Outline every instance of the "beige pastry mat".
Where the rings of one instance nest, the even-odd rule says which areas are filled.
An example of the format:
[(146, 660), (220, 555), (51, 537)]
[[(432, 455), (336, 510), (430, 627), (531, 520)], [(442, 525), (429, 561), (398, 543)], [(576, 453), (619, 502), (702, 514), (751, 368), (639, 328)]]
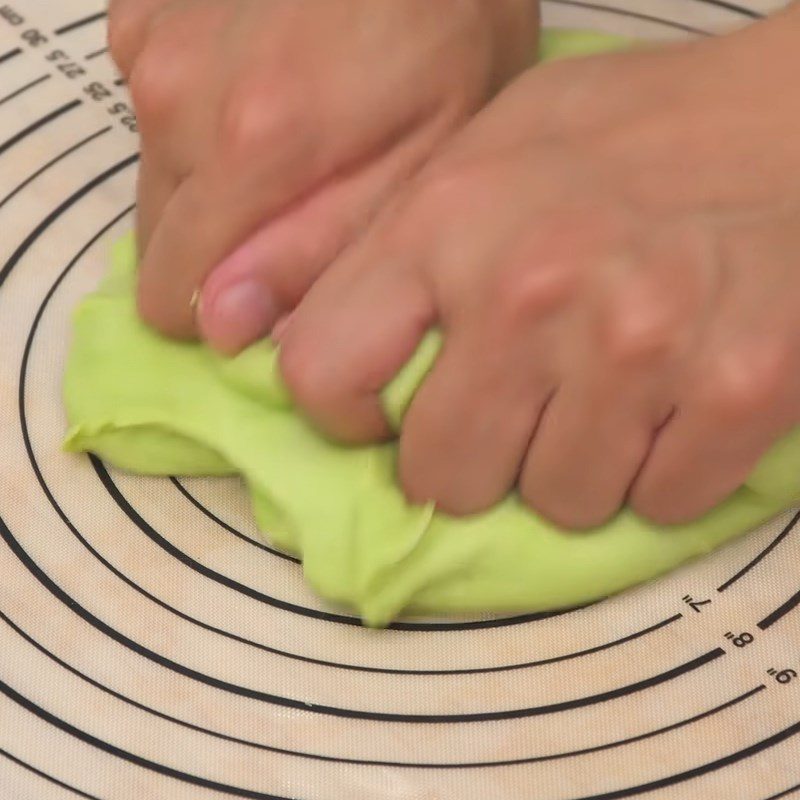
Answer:
[[(59, 450), (64, 422), (58, 397), (70, 309), (101, 275), (108, 244), (130, 225), (137, 139), (126, 127), (125, 95), (105, 54), (101, 0), (14, 0), (0, 4), (0, 611), (0, 800), (215, 798), (290, 798), (298, 800), (594, 800), (632, 797), (752, 800), (800, 796), (800, 679), (785, 670), (800, 670), (800, 530), (792, 530), (793, 512), (720, 553), (656, 583), (587, 609), (544, 618), (414, 623), (386, 632), (369, 632), (316, 600), (304, 587), (298, 567), (257, 539), (242, 491), (235, 482), (149, 480), (125, 476)], [(686, 28), (708, 31), (747, 21), (746, 9), (710, 0), (609, 0), (606, 6), (561, 0), (545, 4), (548, 22), (657, 37), (684, 35)]]

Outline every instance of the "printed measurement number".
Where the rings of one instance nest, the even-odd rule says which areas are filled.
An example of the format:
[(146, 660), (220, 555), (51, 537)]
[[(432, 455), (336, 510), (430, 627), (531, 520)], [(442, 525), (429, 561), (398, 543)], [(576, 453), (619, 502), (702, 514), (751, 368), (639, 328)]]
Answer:
[[(94, 81), (83, 87), (83, 92), (93, 101), (99, 103), (112, 100), (105, 108), (108, 115), (115, 117), (120, 125), (133, 134), (139, 133), (134, 109), (127, 103), (122, 101), (114, 101), (114, 92), (98, 81)], [(75, 80), (87, 76), (88, 72), (83, 66), (75, 61), (64, 50), (56, 49), (45, 54), (44, 58), (60, 73), (70, 80)], [(25, 17), (9, 4), (2, 4), (0, 8), (0, 19), (14, 27), (21, 27), (25, 25)], [(49, 43), (49, 38), (37, 28), (30, 28), (21, 32), (20, 37), (33, 49)]]
[(63, 50), (55, 50), (45, 56), (47, 61), (54, 62), (57, 69), (69, 79), (74, 79), (87, 74), (85, 69), (80, 65), (70, 60), (68, 55)]
[(732, 632), (725, 633), (725, 638), (731, 641), (736, 648), (743, 648), (754, 642), (754, 638), (753, 634), (746, 632), (738, 634), (738, 635)]
[[(13, 27), (19, 27), (25, 24), (25, 18), (15, 9), (9, 5), (5, 4), (0, 7), (0, 18)], [(47, 43), (49, 40), (41, 31), (35, 28), (25, 30), (21, 34), (21, 38), (30, 46), (35, 48)]]
[(3, 4), (0, 8), (0, 18), (6, 21), (10, 25), (16, 27), (23, 25), (25, 22), (25, 18), (9, 5)]
[[(773, 667), (766, 670), (766, 673), (777, 683), (781, 685), (787, 685), (793, 683), (798, 677), (798, 672), (793, 668), (778, 669)], [(741, 633), (727, 632), (724, 637), (736, 647), (740, 649), (746, 647), (754, 642), (756, 637), (751, 633), (746, 631)]]
[(775, 668), (767, 669), (767, 674), (771, 676), (777, 683), (784, 685), (788, 684), (795, 680), (798, 676), (797, 671), (790, 669), (786, 669), (779, 671)]

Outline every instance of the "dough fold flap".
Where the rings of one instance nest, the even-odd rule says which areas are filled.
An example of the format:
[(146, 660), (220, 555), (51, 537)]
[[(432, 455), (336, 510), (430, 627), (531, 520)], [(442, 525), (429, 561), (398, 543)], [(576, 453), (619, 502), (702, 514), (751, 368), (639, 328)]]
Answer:
[[(296, 412), (280, 378), (273, 345), (263, 341), (234, 359), (223, 359), (202, 344), (165, 341), (144, 326), (135, 312), (136, 262), (132, 236), (124, 238), (114, 249), (111, 269), (101, 287), (82, 302), (74, 315), (74, 335), (64, 381), (64, 397), (70, 427), (64, 448), (76, 452), (93, 452), (117, 468), (147, 475), (241, 475), (249, 490), (258, 526), (275, 545), (302, 557), (305, 574), (312, 588), (324, 598), (357, 611), (368, 625), (383, 626), (401, 614), (441, 615), (551, 610), (591, 602), (655, 577), (708, 552), (800, 501), (800, 429), (771, 449), (745, 485), (714, 511), (691, 524), (666, 528), (654, 526), (626, 509), (599, 530), (579, 534), (564, 532), (544, 521), (511, 496), (485, 514), (456, 520), (427, 507), (409, 506), (395, 480), (396, 445), (342, 448), (318, 435)], [(396, 427), (437, 354), (440, 338), (432, 333), (383, 395), (387, 412)], [(621, 40), (596, 34), (552, 32), (544, 36), (543, 51), (550, 57), (618, 48)]]

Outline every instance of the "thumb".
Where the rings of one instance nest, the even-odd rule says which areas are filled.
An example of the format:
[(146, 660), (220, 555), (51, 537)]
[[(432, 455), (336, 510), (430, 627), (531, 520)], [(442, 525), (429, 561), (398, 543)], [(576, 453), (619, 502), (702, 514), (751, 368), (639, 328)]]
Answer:
[(283, 144), (264, 149), (273, 155), (268, 159), (252, 157), (255, 143), (232, 158), (216, 155), (182, 182), (161, 211), (145, 251), (139, 274), (139, 309), (144, 320), (165, 335), (180, 338), (191, 338), (197, 333), (192, 299), (214, 267), (221, 263), (238, 245), (317, 180), (309, 153), (314, 147), (312, 138), (296, 134), (280, 137)]
[(352, 173), (334, 177), (303, 201), (260, 229), (210, 274), (202, 289), (198, 310), (198, 324), (203, 338), (219, 351), (232, 354), (273, 332), (275, 323), (293, 311), (321, 275), (361, 235), (396, 187), (405, 181), (424, 161), (430, 149), (430, 134), (423, 130), (363, 163)]

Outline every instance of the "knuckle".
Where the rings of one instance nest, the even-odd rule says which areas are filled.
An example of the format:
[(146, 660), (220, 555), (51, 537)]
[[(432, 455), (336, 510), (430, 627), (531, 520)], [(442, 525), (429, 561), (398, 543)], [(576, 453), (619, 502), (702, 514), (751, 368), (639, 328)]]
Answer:
[(224, 102), (220, 120), (220, 146), (229, 158), (246, 162), (272, 148), (286, 149), (287, 142), (295, 146), (304, 141), (309, 134), (309, 127), (306, 123), (307, 112), (302, 101), (302, 94), (288, 89), (267, 89), (263, 86), (242, 79), (235, 87)]
[(618, 244), (622, 226), (613, 214), (598, 213), (589, 219), (567, 206), (556, 206), (539, 215), (534, 227), (509, 251), (505, 268), (497, 269), (492, 277), (494, 284), (492, 288), (498, 311), (513, 322), (524, 322), (561, 311), (576, 302), (583, 291), (590, 266), (604, 259)]
[(616, 304), (606, 314), (602, 327), (601, 344), (606, 359), (610, 364), (622, 368), (640, 368), (662, 363), (673, 353), (679, 331), (674, 316), (657, 301), (643, 302), (631, 302)]
[(109, 49), (113, 60), (125, 76), (129, 76), (143, 33), (142, 14), (135, 3), (115, 0), (110, 4), (107, 36)]
[(514, 327), (539, 318), (564, 308), (576, 297), (578, 281), (578, 272), (573, 262), (566, 260), (537, 263), (534, 259), (524, 262), (514, 263), (507, 269), (500, 269), (494, 274), (491, 292), (493, 305), (499, 317)]
[[(177, 68), (165, 69), (165, 64), (174, 63), (174, 53), (167, 38), (163, 37), (156, 41), (149, 43), (138, 57), (130, 75), (129, 86), (138, 116), (144, 125), (161, 122), (171, 117), (188, 92), (186, 75)], [(172, 50), (173, 57), (168, 56)]]
[(123, 18), (116, 21), (111, 20), (108, 29), (108, 46), (113, 61), (125, 76), (129, 76), (137, 47), (136, 29), (128, 20)]
[(790, 359), (787, 347), (772, 344), (749, 352), (733, 350), (723, 354), (716, 361), (715, 367), (708, 376), (703, 394), (705, 405), (714, 413), (734, 422), (745, 421), (755, 415), (769, 411), (781, 402), (781, 388), (786, 384), (789, 373)]

